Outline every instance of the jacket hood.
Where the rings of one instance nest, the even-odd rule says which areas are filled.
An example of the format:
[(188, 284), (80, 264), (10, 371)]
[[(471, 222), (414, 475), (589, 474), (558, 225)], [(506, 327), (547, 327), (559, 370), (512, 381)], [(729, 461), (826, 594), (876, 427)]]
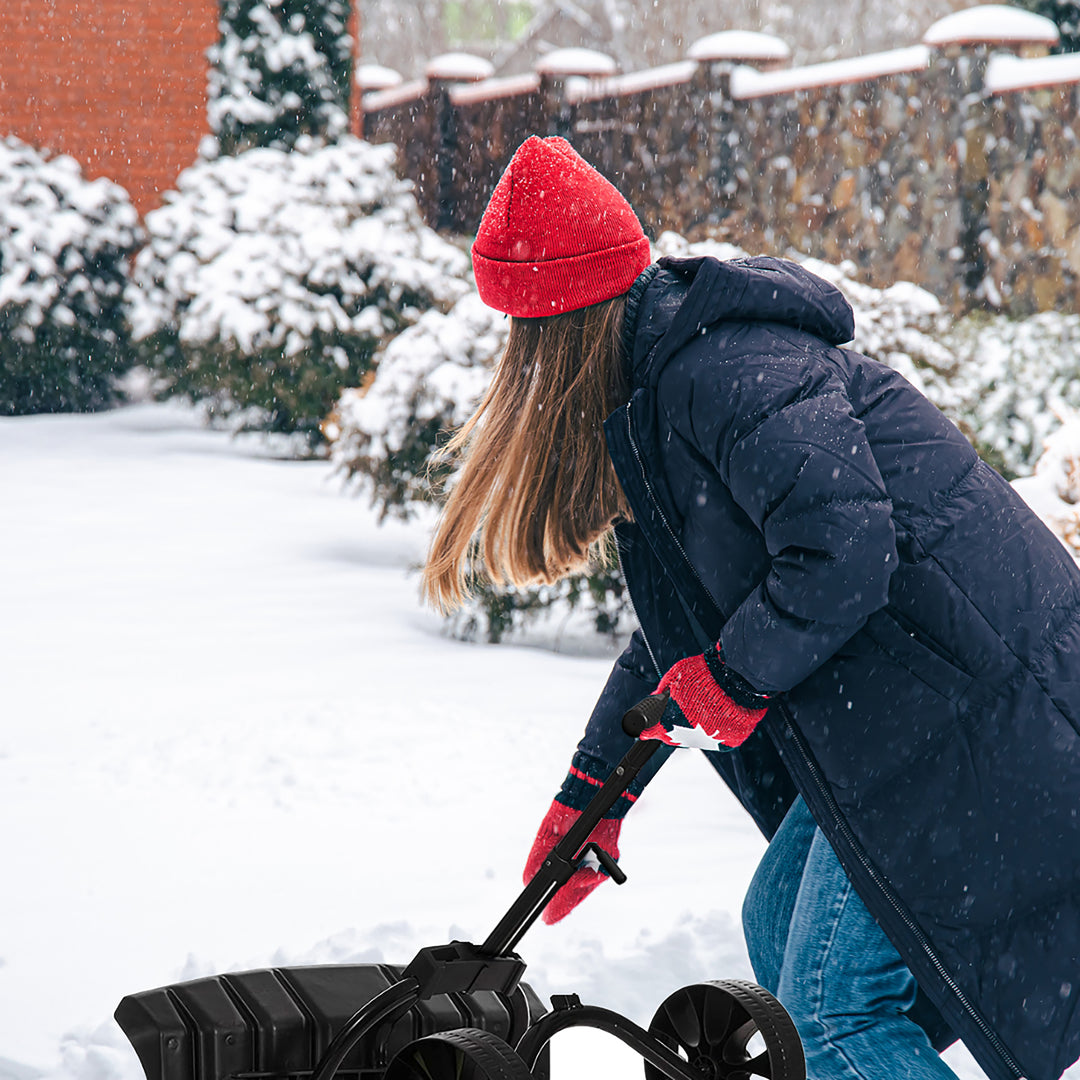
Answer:
[(719, 322), (762, 322), (783, 324), (817, 336), (829, 345), (840, 345), (853, 339), (854, 317), (850, 305), (836, 287), (790, 261), (767, 256), (725, 261), (710, 257), (680, 258), (665, 257), (646, 269), (631, 288), (628, 300), (625, 340), (635, 382), (642, 382), (647, 358), (655, 373), (673, 353), (706, 328)]

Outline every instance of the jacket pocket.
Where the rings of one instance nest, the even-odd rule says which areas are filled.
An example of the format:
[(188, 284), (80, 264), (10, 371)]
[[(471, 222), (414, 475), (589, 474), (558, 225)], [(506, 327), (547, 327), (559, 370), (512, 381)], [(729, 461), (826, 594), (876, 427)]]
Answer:
[(954, 662), (941, 647), (917, 627), (899, 619), (887, 608), (874, 612), (862, 632), (880, 649), (915, 678), (948, 701), (956, 703), (967, 693), (974, 679)]

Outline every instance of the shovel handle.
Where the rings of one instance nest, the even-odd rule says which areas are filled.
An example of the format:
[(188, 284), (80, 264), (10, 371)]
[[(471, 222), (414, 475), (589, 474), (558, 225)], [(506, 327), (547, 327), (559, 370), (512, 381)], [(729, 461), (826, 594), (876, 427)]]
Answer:
[(624, 733), (635, 740), (620, 762), (587, 805), (576, 822), (551, 853), (566, 859), (572, 859), (585, 844), (594, 829), (625, 791), (644, 765), (661, 744), (654, 740), (640, 740), (640, 733), (658, 722), (668, 701), (667, 693), (660, 695), (651, 695), (634, 705), (624, 716), (622, 722)]
[(504, 955), (512, 949), (540, 914), (554, 895), (574, 874), (576, 857), (588, 841), (594, 829), (661, 745), (658, 740), (639, 740), (640, 733), (657, 722), (668, 700), (666, 694), (649, 696), (632, 707), (623, 718), (623, 731), (635, 741), (562, 839), (555, 846), (517, 900), (480, 948), (488, 956)]

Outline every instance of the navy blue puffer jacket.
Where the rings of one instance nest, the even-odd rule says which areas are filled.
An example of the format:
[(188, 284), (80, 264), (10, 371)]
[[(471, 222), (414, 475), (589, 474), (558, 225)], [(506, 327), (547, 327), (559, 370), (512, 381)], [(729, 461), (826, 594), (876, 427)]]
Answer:
[(1080, 573), (1063, 547), (943, 415), (890, 368), (838, 346), (852, 337), (852, 312), (837, 290), (794, 264), (765, 258), (738, 261), (664, 260), (645, 271), (630, 293), (627, 318), (632, 398), (605, 425), (610, 453), (634, 516), (616, 529), (624, 571), (641, 625), (611, 675), (574, 760), (581, 771), (603, 773), (627, 749), (619, 718), (673, 663), (719, 637), (728, 664), (760, 691), (780, 692), (759, 729), (739, 751), (709, 757), (768, 837), (800, 792), (868, 907), (901, 952), (926, 995), (992, 1078), (1054, 1079), (1080, 1055)]

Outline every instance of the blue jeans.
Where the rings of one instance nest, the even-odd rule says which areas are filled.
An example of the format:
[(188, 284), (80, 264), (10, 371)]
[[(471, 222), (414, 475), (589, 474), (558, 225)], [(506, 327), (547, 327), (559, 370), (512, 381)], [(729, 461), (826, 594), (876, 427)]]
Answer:
[(743, 923), (756, 980), (776, 995), (791, 1015), (805, 1047), (808, 1080), (957, 1080), (933, 1048), (925, 1032), (908, 1015), (917, 994), (916, 981), (852, 887), (837, 858), (800, 798), (788, 813), (759, 865), (744, 902)]

